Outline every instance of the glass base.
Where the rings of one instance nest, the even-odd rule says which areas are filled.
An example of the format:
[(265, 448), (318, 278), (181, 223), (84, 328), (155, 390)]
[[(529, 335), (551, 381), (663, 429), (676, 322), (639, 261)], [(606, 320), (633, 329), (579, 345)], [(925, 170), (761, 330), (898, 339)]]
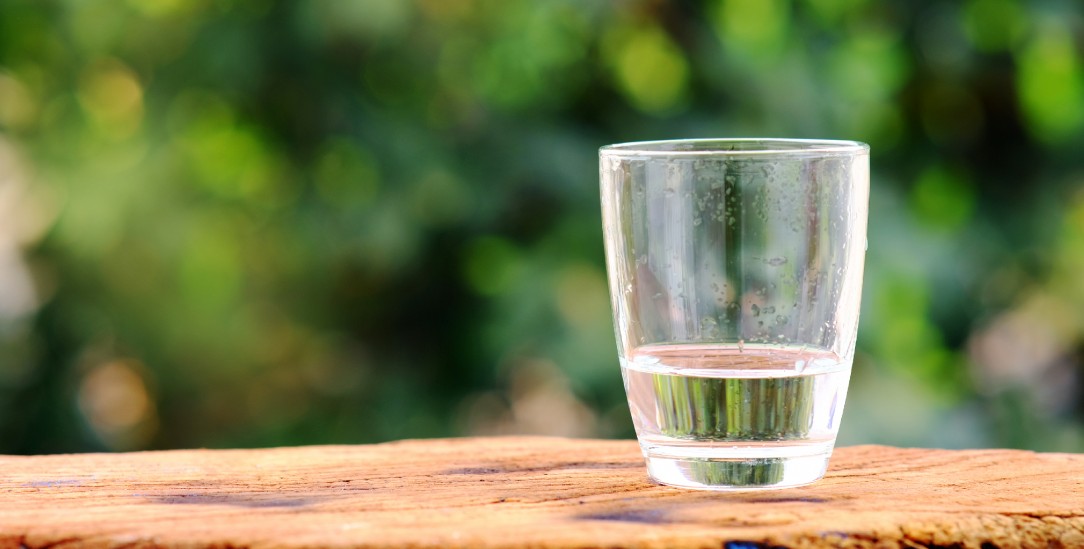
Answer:
[(830, 449), (819, 454), (779, 457), (729, 458), (687, 457), (645, 455), (649, 477), (663, 484), (684, 488), (719, 491), (745, 491), (779, 489), (811, 484), (824, 476), (831, 453)]

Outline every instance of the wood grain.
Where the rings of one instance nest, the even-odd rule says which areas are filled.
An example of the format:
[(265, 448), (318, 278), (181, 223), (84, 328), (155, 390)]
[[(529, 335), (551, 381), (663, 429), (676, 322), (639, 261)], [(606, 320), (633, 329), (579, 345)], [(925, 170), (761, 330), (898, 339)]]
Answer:
[(377, 547), (710, 547), (730, 549), (769, 547), (952, 547), (986, 549), (994, 547), (1084, 547), (1084, 456), (1003, 450), (947, 451), (866, 446), (837, 449), (827, 478), (811, 486), (781, 491), (729, 494), (678, 490), (649, 482), (635, 442), (525, 437), (408, 441), (366, 446), (332, 446), (252, 450), (206, 450), (20, 457), (0, 455), (0, 547)]

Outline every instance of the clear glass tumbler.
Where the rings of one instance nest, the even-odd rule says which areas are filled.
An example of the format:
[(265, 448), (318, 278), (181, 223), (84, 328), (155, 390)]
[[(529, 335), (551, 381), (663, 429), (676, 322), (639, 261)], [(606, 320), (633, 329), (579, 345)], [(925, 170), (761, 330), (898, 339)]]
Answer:
[(622, 373), (635, 428), (652, 479), (680, 487), (720, 490), (778, 488), (812, 483), (824, 475), (835, 442), (847, 390), (857, 330), (866, 238), (868, 199), (868, 145), (848, 141), (772, 139), (707, 139), (627, 143), (600, 149), (600, 177), (607, 266)]

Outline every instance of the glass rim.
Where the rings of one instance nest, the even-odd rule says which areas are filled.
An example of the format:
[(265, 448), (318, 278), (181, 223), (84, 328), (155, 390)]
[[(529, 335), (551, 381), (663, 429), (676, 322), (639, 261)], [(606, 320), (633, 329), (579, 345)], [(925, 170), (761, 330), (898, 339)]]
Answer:
[[(871, 146), (862, 142), (849, 140), (784, 138), (690, 138), (686, 139), (654, 140), (630, 142), (607, 145), (599, 149), (599, 155), (623, 157), (689, 157), (706, 156), (729, 157), (764, 156), (850, 155), (868, 154)], [(726, 148), (737, 146), (741, 144), (742, 148)]]

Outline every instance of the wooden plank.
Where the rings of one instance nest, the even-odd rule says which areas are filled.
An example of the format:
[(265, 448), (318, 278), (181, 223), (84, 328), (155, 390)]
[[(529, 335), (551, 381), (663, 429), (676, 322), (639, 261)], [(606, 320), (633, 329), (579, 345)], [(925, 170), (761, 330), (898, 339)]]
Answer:
[(677, 490), (648, 482), (636, 442), (521, 437), (407, 441), (367, 446), (332, 446), (252, 450), (204, 450), (22, 457), (0, 455), (0, 547), (311, 547), (710, 547), (732, 549), (763, 547), (1084, 547), (1084, 456), (1003, 450), (947, 451), (866, 446), (837, 449), (828, 477), (809, 487), (758, 493), (718, 493)]

